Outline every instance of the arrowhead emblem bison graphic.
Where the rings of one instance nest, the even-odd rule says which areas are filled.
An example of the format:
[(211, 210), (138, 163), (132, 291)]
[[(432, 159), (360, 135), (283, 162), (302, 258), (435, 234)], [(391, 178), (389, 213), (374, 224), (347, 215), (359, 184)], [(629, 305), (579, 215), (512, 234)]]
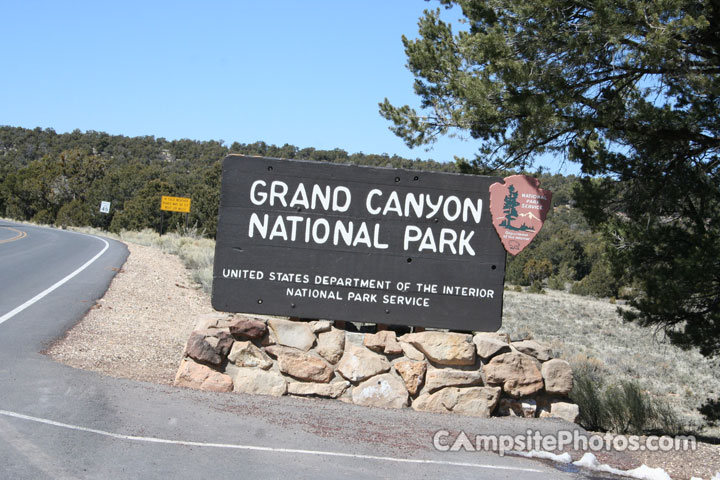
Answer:
[(550, 191), (539, 188), (539, 179), (523, 175), (515, 175), (504, 178), (504, 183), (495, 183), (490, 186), (490, 209), (494, 228), (507, 252), (513, 255), (517, 255), (533, 240), (542, 227), (550, 208), (552, 195)]

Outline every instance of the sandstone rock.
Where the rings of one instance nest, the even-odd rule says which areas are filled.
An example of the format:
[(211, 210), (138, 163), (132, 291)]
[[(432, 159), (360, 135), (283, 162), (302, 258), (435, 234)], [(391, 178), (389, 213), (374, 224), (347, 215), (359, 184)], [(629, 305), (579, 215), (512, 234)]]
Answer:
[(500, 339), (507, 336), (494, 333), (486, 333), (484, 332), (476, 334), (473, 338), (473, 342), (476, 346), (477, 354), (484, 359), (488, 359), (500, 353), (511, 352), (510, 343)]
[(452, 387), (448, 387), (431, 394), (423, 393), (412, 403), (412, 408), (419, 411), (442, 412), (452, 412), (466, 415), (482, 417), (489, 417), (497, 405), (500, 397), (501, 388), (497, 387), (472, 387), (466, 388)]
[(267, 325), (262, 321), (247, 317), (238, 317), (229, 328), (232, 335), (241, 339), (261, 339), (267, 332)]
[(424, 381), (427, 368), (427, 364), (425, 362), (421, 361), (399, 360), (393, 366), (402, 378), (410, 395), (415, 395), (419, 390)]
[(559, 359), (552, 359), (543, 363), (541, 369), (541, 373), (545, 383), (545, 388), (546, 392), (551, 394), (568, 395), (571, 391), (573, 387), (573, 376), (571, 367), (567, 361)]
[(306, 381), (325, 383), (329, 382), (334, 373), (332, 367), (324, 360), (314, 354), (291, 348), (277, 347), (273, 349), (277, 356), (280, 371), (295, 378)]
[(318, 334), (318, 333), (330, 331), (332, 326), (332, 322), (328, 320), (318, 320), (309, 322), (309, 327), (310, 325), (311, 330), (314, 334)]
[(298, 322), (281, 319), (269, 319), (268, 324), (275, 336), (277, 343), (280, 345), (296, 348), (300, 350), (307, 351), (312, 347), (315, 341), (315, 336), (307, 323), (303, 322)]
[(250, 341), (235, 341), (228, 356), (228, 360), (241, 367), (257, 367), (268, 370), (272, 365), (272, 361), (267, 354), (257, 347)]
[(214, 372), (207, 376), (207, 379), (201, 384), (200, 389), (202, 390), (218, 392), (231, 392), (233, 389), (233, 383), (232, 379), (229, 375), (219, 372)]
[(552, 358), (552, 351), (549, 347), (534, 340), (522, 340), (524, 341), (514, 342), (511, 344), (520, 352), (538, 359), (539, 361), (543, 362)]
[(379, 374), (389, 371), (391, 367), (386, 358), (371, 351), (366, 348), (348, 342), (342, 357), (337, 365), (337, 371), (345, 378), (354, 383), (359, 382)]
[(342, 395), (350, 385), (350, 382), (342, 381), (343, 382), (322, 383), (288, 382), (288, 394), (304, 396), (315, 396), (331, 398), (335, 399)]
[(219, 312), (212, 312), (199, 315), (197, 318), (194, 330), (202, 330), (222, 328), (228, 328), (233, 319), (231, 314)]
[(450, 387), (471, 386), (482, 385), (483, 381), (481, 371), (473, 370), (466, 371), (447, 368), (442, 369), (432, 368), (428, 368), (425, 379), (425, 391), (432, 392), (441, 388)]
[(476, 335), (479, 335), (483, 337), (488, 338), (494, 339), (503, 343), (509, 344), (511, 343), (511, 339), (510, 335), (506, 333), (492, 332), (476, 332)]
[(343, 354), (345, 346), (345, 331), (334, 328), (332, 328), (327, 332), (323, 332), (318, 335), (317, 346), (315, 351), (332, 364), (336, 364)]
[(409, 343), (418, 349), (423, 353), (432, 361), (440, 365), (473, 365), (475, 361), (475, 348), (470, 335), (457, 333), (433, 331), (425, 331), (427, 332), (414, 333), (403, 335), (399, 340)]
[(218, 392), (228, 392), (233, 390), (233, 382), (231, 377), (215, 370), (205, 365), (199, 364), (188, 358), (184, 358), (182, 361), (175, 378), (174, 385), (179, 386)]
[(268, 329), (266, 335), (262, 337), (260, 341), (260, 345), (264, 347), (266, 346), (275, 345), (278, 343), (272, 330)]
[(487, 384), (502, 385), (505, 392), (515, 398), (532, 395), (543, 388), (543, 379), (535, 359), (521, 353), (513, 352), (501, 354), (492, 358), (483, 368)]
[(537, 410), (537, 404), (535, 400), (531, 399), (516, 399), (504, 397), (500, 399), (498, 410), (498, 415), (503, 416), (512, 416), (530, 418), (534, 417)]
[(386, 408), (400, 408), (407, 406), (409, 397), (408, 392), (403, 381), (391, 374), (387, 373), (372, 377), (361, 383), (352, 390), (352, 399), (354, 404), (366, 406)]
[(233, 372), (234, 392), (241, 393), (281, 396), (285, 394), (287, 390), (287, 382), (280, 373), (272, 370), (268, 371), (257, 368), (239, 367)]
[(364, 333), (357, 332), (345, 331), (345, 343), (347, 344), (351, 343), (359, 346), (363, 346), (365, 335)]
[(220, 365), (229, 351), (234, 341), (233, 337), (229, 333), (221, 331), (203, 330), (192, 332), (187, 342), (185, 351), (186, 355), (200, 362), (216, 365)]
[(410, 344), (405, 342), (399, 342), (403, 351), (404, 355), (411, 360), (420, 361), (425, 361), (425, 355)]
[(397, 340), (395, 331), (386, 330), (385, 331), (381, 331), (374, 334), (367, 334), (364, 339), (363, 344), (372, 350), (387, 355), (398, 355), (403, 353), (403, 349)]
[(550, 408), (550, 416), (555, 417), (561, 418), (567, 421), (572, 423), (576, 423), (580, 414), (579, 410), (579, 406), (573, 403), (558, 401), (552, 401)]

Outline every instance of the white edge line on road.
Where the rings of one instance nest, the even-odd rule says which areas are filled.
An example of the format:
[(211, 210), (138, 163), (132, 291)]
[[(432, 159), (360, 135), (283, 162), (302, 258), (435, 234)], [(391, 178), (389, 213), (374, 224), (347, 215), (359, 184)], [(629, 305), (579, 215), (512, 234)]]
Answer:
[[(101, 241), (106, 245), (103, 249), (91, 259), (73, 272), (37, 295), (11, 311), (0, 317), (0, 324), (1, 324), (32, 305), (64, 284), (80, 273), (100, 257), (109, 247), (109, 243), (105, 240), (99, 237), (92, 235), (81, 234)], [(69, 233), (78, 233), (76, 232), (66, 232)]]
[(547, 473), (542, 470), (528, 468), (507, 466), (487, 465), (474, 463), (419, 459), (400, 458), (324, 451), (266, 447), (247, 445), (199, 442), (164, 439), (160, 438), (118, 434), (101, 430), (72, 425), (4, 410), (0, 410), (0, 415), (82, 432), (91, 433), (116, 439), (130, 441), (163, 444), (186, 446), (255, 451), (282, 453), (351, 458), (356, 459), (384, 461), (390, 462), (467, 467), (486, 469), (535, 473)]

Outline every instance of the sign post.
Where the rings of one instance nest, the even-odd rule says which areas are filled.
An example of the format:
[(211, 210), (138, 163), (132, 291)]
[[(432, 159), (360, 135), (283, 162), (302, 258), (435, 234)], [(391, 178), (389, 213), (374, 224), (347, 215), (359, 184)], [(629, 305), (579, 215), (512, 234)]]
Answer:
[(186, 231), (188, 224), (188, 217), (190, 210), (191, 202), (191, 198), (183, 197), (161, 196), (161, 217), (160, 236), (163, 232), (164, 211), (168, 211), (185, 213), (185, 217)]
[(500, 178), (318, 163), (231, 155), (224, 160), (213, 279), (212, 305), (216, 310), (476, 331), (495, 331), (500, 327), (506, 254), (491, 220), (488, 188)]
[(102, 213), (109, 213), (111, 205), (111, 202), (105, 201), (101, 201), (100, 210), (98, 210)]

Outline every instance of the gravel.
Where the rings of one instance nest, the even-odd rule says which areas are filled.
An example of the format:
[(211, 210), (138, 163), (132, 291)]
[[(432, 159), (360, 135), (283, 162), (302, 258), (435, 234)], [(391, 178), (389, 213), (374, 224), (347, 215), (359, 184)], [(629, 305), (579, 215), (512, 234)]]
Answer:
[(163, 384), (172, 384), (187, 340), (193, 328), (198, 315), (213, 311), (209, 299), (191, 279), (178, 257), (151, 247), (128, 243), (130, 255), (126, 263), (114, 279), (105, 295), (76, 326), (69, 330), (65, 336), (45, 352), (55, 360), (73, 367), (102, 373), (110, 376)]

